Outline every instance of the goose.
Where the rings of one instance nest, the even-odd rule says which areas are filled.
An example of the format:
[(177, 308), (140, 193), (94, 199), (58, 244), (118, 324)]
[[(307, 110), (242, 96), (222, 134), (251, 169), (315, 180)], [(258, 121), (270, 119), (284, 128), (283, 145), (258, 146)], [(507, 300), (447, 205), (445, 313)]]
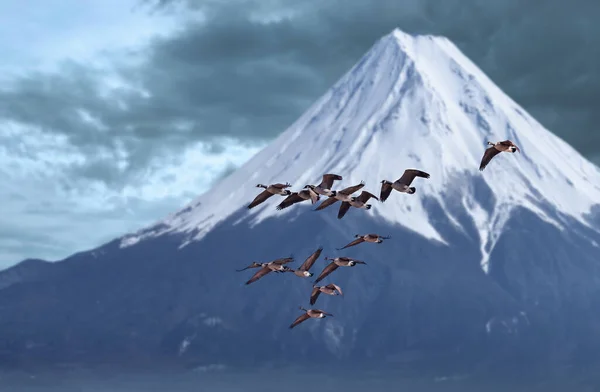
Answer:
[(266, 189), (254, 198), (255, 199), (249, 204), (247, 208), (250, 209), (260, 204), (269, 198), (274, 195), (288, 196), (291, 195), (291, 191), (284, 188), (290, 188), (292, 184), (286, 183), (287, 184), (275, 183), (277, 184), (272, 184), (268, 186), (261, 184), (257, 184), (256, 187), (262, 188)]
[[(282, 258), (274, 260), (268, 263), (260, 263), (261, 269), (254, 274), (245, 284), (248, 285), (258, 280), (266, 275), (271, 272), (287, 272), (292, 270), (288, 267), (284, 265), (294, 260), (291, 256), (287, 258)], [(246, 268), (256, 268), (255, 263)]]
[(340, 206), (338, 214), (338, 219), (342, 219), (351, 206), (353, 207), (366, 209), (369, 210), (373, 205), (365, 203), (371, 198), (375, 198), (373, 199), (380, 200), (376, 196), (366, 191), (362, 191), (358, 197), (353, 197), (348, 201), (344, 201)]
[(510, 140), (506, 140), (495, 143), (489, 142), (486, 144), (492, 146), (486, 149), (481, 161), (479, 169), (482, 172), (485, 168), (494, 157), (501, 152), (506, 152), (515, 153), (516, 151), (520, 151), (519, 147)]
[(377, 234), (367, 234), (363, 235), (357, 234), (355, 236), (356, 239), (341, 248), (335, 248), (338, 250), (346, 249), (346, 248), (357, 245), (363, 242), (378, 243), (382, 243), (384, 239), (389, 239), (392, 237), (388, 236), (381, 236)]
[(410, 185), (415, 178), (415, 177), (430, 178), (430, 174), (420, 170), (414, 169), (406, 169), (401, 177), (393, 183), (389, 181), (385, 180), (381, 181), (382, 186), (381, 187), (380, 199), (382, 203), (388, 198), (392, 190), (396, 190), (402, 193), (414, 194), (416, 191), (416, 187), (410, 187)]
[(366, 262), (353, 259), (346, 257), (341, 257), (331, 258), (325, 257), (325, 260), (332, 260), (332, 262), (325, 267), (314, 283), (317, 283), (323, 279), (330, 274), (339, 267), (353, 267), (359, 264), (366, 264)]
[(319, 199), (320, 201), (320, 196), (313, 189), (307, 188), (309, 189), (302, 190), (298, 192), (293, 192), (276, 207), (277, 210), (281, 210), (290, 206), (297, 203), (307, 200), (311, 200), (311, 204), (315, 204)]
[(324, 317), (329, 316), (333, 317), (333, 315), (324, 311), (317, 309), (310, 309), (308, 310), (300, 306), (299, 309), (305, 312), (305, 313), (298, 317), (289, 327), (290, 330), (299, 324), (310, 318), (326, 318)]
[(361, 189), (366, 185), (361, 180), (361, 183), (356, 185), (345, 188), (340, 191), (336, 191), (335, 195), (331, 196), (327, 199), (322, 202), (314, 211), (318, 211), (323, 209), (337, 202), (338, 200), (343, 202), (348, 201), (353, 197), (351, 195)]
[(321, 293), (334, 296), (337, 295), (344, 295), (340, 287), (333, 283), (331, 283), (325, 286), (319, 286), (313, 285), (313, 289), (310, 296), (310, 305), (314, 305), (317, 299)]
[(332, 196), (336, 194), (336, 191), (330, 190), (333, 185), (334, 181), (338, 181), (343, 179), (342, 176), (335, 174), (325, 174), (322, 176), (322, 180), (320, 184), (316, 186), (312, 185), (306, 185), (305, 188), (309, 188), (311, 189), (320, 195), (327, 196)]
[(310, 268), (314, 265), (315, 262), (319, 257), (323, 249), (324, 248), (320, 247), (311, 254), (297, 270), (291, 270), (288, 272), (292, 272), (297, 276), (304, 278), (311, 277), (314, 275), (312, 272), (309, 272)]

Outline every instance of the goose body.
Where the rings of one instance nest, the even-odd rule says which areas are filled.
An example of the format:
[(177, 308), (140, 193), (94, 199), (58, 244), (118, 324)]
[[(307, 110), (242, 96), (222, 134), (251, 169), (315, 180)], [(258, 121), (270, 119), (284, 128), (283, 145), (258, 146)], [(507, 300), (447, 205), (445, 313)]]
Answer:
[(347, 202), (352, 199), (352, 194), (364, 187), (364, 182), (360, 182), (362, 183), (356, 185), (345, 188), (339, 191), (335, 191), (334, 195), (327, 197), (329, 198), (325, 200), (314, 210), (316, 211), (321, 210), (336, 203), (338, 201)]
[(488, 142), (487, 143), (490, 147), (486, 149), (482, 158), (479, 169), (482, 172), (492, 159), (498, 154), (502, 152), (506, 152), (513, 153), (520, 151), (519, 147), (510, 140), (505, 140), (496, 143)]
[(297, 276), (303, 278), (311, 277), (315, 274), (309, 271), (319, 257), (323, 249), (324, 248), (320, 247), (310, 255), (297, 270), (289, 270)]
[(338, 181), (343, 179), (342, 176), (335, 174), (323, 174), (322, 180), (320, 184), (316, 186), (312, 185), (305, 185), (308, 187), (318, 194), (325, 196), (332, 196), (337, 193), (331, 189), (333, 185), (334, 181)]
[(245, 268), (257, 268), (259, 265), (261, 268), (244, 284), (248, 285), (258, 280), (271, 272), (286, 272), (292, 270), (284, 264), (294, 261), (292, 257), (287, 258), (282, 258), (274, 260), (268, 263), (254, 263)]
[(331, 260), (331, 263), (326, 266), (318, 277), (314, 282), (317, 283), (326, 277), (334, 271), (339, 267), (353, 267), (359, 264), (367, 264), (363, 261), (357, 260), (346, 257), (341, 257), (331, 258), (325, 257), (325, 260)]
[(316, 318), (321, 319), (326, 317), (329, 316), (333, 317), (333, 315), (324, 311), (317, 309), (308, 309), (308, 310), (302, 307), (298, 307), (305, 312), (305, 313), (298, 317), (289, 327), (289, 329), (291, 329), (310, 318)]
[(313, 285), (313, 289), (311, 293), (310, 300), (310, 304), (313, 306), (321, 293), (334, 296), (339, 295), (343, 295), (341, 288), (335, 284), (331, 283), (325, 286), (319, 286)]
[(394, 182), (393, 183), (389, 181), (385, 180), (381, 180), (382, 187), (381, 185), (380, 201), (385, 202), (389, 196), (392, 190), (395, 190), (402, 193), (414, 194), (416, 191), (416, 187), (410, 187), (411, 184), (416, 177), (420, 177), (428, 179), (430, 176), (429, 174), (423, 171), (415, 169), (406, 169), (401, 177)]
[(358, 197), (353, 197), (348, 201), (344, 201), (340, 206), (338, 214), (338, 219), (341, 219), (347, 212), (351, 206), (356, 208), (369, 209), (373, 206), (366, 202), (371, 198), (375, 198), (373, 199), (380, 200), (376, 196), (366, 191), (362, 191)]
[(250, 209), (262, 203), (272, 196), (274, 195), (289, 196), (292, 192), (286, 188), (291, 187), (291, 184), (287, 183), (285, 184), (278, 183), (269, 185), (257, 184), (256, 187), (262, 188), (266, 189), (255, 197), (255, 198), (246, 208)]
[(378, 243), (382, 243), (384, 239), (388, 239), (392, 237), (388, 236), (381, 236), (377, 234), (374, 234), (370, 233), (372, 234), (367, 234), (363, 235), (357, 234), (355, 236), (356, 239), (341, 248), (337, 248), (337, 250), (341, 250), (349, 247), (357, 245), (363, 242)]
[(320, 198), (319, 194), (318, 194), (312, 189), (308, 188), (297, 192), (293, 192), (276, 207), (277, 210), (281, 210), (288, 207), (292, 205), (303, 201), (310, 200), (311, 204), (315, 204)]

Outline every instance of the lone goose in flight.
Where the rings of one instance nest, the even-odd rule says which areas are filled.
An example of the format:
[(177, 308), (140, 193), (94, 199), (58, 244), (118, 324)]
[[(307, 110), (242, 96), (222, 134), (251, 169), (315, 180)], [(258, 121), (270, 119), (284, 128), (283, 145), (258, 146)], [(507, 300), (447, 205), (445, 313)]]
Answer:
[(300, 306), (300, 310), (304, 311), (305, 313), (300, 316), (291, 324), (289, 328), (291, 329), (298, 325), (299, 324), (310, 318), (326, 318), (324, 317), (329, 316), (333, 317), (333, 315), (331, 314), (318, 309), (310, 309), (308, 310)]
[(340, 287), (333, 283), (331, 283), (325, 286), (319, 286), (313, 285), (313, 289), (310, 296), (310, 305), (314, 305), (317, 299), (321, 293), (334, 296), (337, 295), (344, 295)]
[(291, 195), (291, 191), (284, 188), (290, 188), (292, 184), (286, 183), (287, 184), (275, 183), (277, 184), (272, 184), (268, 186), (261, 184), (257, 184), (256, 187), (264, 188), (265, 190), (255, 197), (255, 199), (249, 204), (247, 208), (250, 209), (260, 204), (272, 196), (275, 195), (287, 196)]
[(353, 267), (359, 264), (367, 264), (363, 261), (356, 260), (346, 257), (341, 257), (331, 258), (325, 257), (325, 260), (333, 260), (330, 264), (325, 267), (319, 276), (314, 283), (317, 283), (326, 277), (334, 271), (339, 267)]
[(336, 203), (338, 200), (343, 202), (348, 201), (353, 197), (351, 195), (361, 189), (366, 185), (361, 180), (361, 183), (356, 185), (345, 188), (340, 191), (335, 191), (335, 194), (322, 202), (314, 211), (318, 211)]
[(312, 189), (308, 188), (297, 192), (293, 192), (276, 207), (277, 210), (281, 210), (290, 206), (297, 203), (307, 200), (311, 200), (311, 204), (315, 204), (320, 198), (319, 194), (318, 194)]
[(416, 187), (410, 187), (410, 185), (415, 178), (415, 177), (430, 178), (430, 174), (420, 170), (414, 169), (406, 169), (401, 177), (393, 183), (389, 181), (385, 180), (381, 181), (381, 189), (380, 198), (381, 202), (385, 202), (389, 196), (392, 190), (396, 190), (402, 193), (414, 194), (416, 191)]
[(365, 203), (371, 198), (375, 198), (373, 199), (380, 200), (376, 196), (366, 191), (362, 191), (358, 197), (353, 197), (348, 201), (343, 201), (340, 207), (338, 214), (338, 219), (341, 219), (346, 213), (350, 207), (350, 206), (358, 208), (361, 208), (369, 210), (373, 205)]
[(288, 271), (293, 273), (297, 276), (304, 278), (311, 277), (314, 275), (312, 272), (309, 272), (310, 268), (314, 265), (315, 262), (319, 257), (323, 249), (324, 248), (320, 247), (310, 255), (296, 271), (292, 269)]
[(312, 185), (306, 185), (305, 188), (307, 187), (311, 189), (320, 195), (327, 196), (332, 196), (336, 194), (336, 191), (331, 190), (334, 181), (338, 181), (343, 179), (342, 176), (335, 174), (323, 174), (322, 180), (320, 184), (316, 186)]
[(506, 140), (494, 143), (488, 141), (486, 144), (492, 146), (486, 149), (481, 161), (479, 169), (482, 172), (485, 168), (494, 157), (501, 152), (506, 152), (515, 153), (516, 151), (520, 151), (519, 147), (510, 140)]
[(367, 234), (363, 235), (357, 234), (355, 236), (356, 239), (351, 242), (343, 247), (341, 248), (335, 248), (338, 250), (346, 249), (346, 248), (357, 245), (363, 242), (378, 243), (382, 243), (384, 239), (389, 239), (392, 237), (388, 236), (381, 236), (377, 234)]

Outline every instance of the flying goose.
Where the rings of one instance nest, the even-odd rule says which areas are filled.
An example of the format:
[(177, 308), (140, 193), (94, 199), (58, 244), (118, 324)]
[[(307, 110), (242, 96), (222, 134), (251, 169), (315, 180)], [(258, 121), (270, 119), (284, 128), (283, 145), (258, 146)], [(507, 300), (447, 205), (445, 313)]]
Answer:
[(312, 185), (306, 185), (305, 188), (307, 187), (311, 189), (317, 193), (324, 196), (332, 196), (336, 194), (336, 191), (331, 190), (334, 181), (338, 181), (343, 179), (342, 176), (335, 174), (323, 174), (322, 180), (320, 184), (316, 186)]
[(506, 152), (515, 153), (516, 151), (520, 151), (519, 147), (510, 140), (506, 140), (494, 143), (488, 141), (486, 144), (492, 146), (486, 149), (481, 161), (479, 169), (480, 171), (484, 170), (491, 160), (494, 157), (501, 152)]
[(313, 285), (313, 289), (310, 296), (310, 305), (314, 305), (317, 299), (321, 293), (334, 296), (337, 295), (344, 295), (340, 287), (333, 283), (331, 283), (325, 286), (319, 286)]
[(247, 208), (250, 209), (260, 204), (269, 198), (274, 195), (288, 196), (291, 195), (291, 190), (284, 189), (292, 186), (288, 183), (285, 184), (277, 183), (276, 184), (272, 184), (268, 186), (261, 184), (257, 184), (256, 187), (264, 188), (265, 190), (255, 197), (255, 199), (249, 204)]
[[(262, 268), (254, 274), (245, 284), (247, 285), (252, 283), (258, 280), (264, 276), (271, 272), (286, 272), (291, 270), (290, 268), (284, 265), (294, 260), (291, 256), (287, 258), (282, 258), (274, 260), (268, 263), (259, 264)], [(246, 268), (255, 268), (255, 262)]]
[(345, 188), (340, 191), (336, 191), (334, 195), (323, 201), (314, 211), (321, 210), (337, 202), (338, 200), (343, 202), (348, 201), (353, 197), (351, 195), (359, 190), (365, 186), (364, 182), (361, 181), (361, 183), (356, 185)]
[(414, 169), (406, 169), (401, 177), (393, 183), (389, 181), (385, 180), (381, 181), (382, 186), (381, 187), (380, 199), (382, 203), (388, 198), (392, 190), (396, 190), (402, 193), (414, 194), (416, 191), (416, 187), (410, 187), (410, 185), (415, 178), (415, 177), (430, 178), (430, 174), (420, 170)]
[(371, 198), (375, 198), (373, 199), (380, 200), (376, 196), (366, 191), (362, 191), (358, 197), (353, 197), (348, 201), (343, 201), (340, 207), (338, 214), (338, 219), (341, 219), (346, 213), (350, 207), (350, 206), (358, 208), (363, 208), (368, 210), (373, 206), (365, 203)]
[(325, 260), (333, 260), (330, 264), (325, 267), (319, 276), (314, 283), (317, 283), (323, 279), (330, 274), (339, 267), (353, 267), (358, 264), (367, 264), (362, 261), (356, 260), (346, 257), (341, 257), (331, 258), (325, 257)]
[(323, 249), (324, 248), (320, 247), (316, 251), (311, 254), (297, 270), (291, 270), (288, 272), (292, 272), (297, 276), (304, 278), (308, 277), (312, 277), (314, 274), (308, 270), (313, 266), (315, 262), (319, 257)]
[(308, 188), (297, 192), (293, 192), (276, 207), (277, 210), (281, 210), (290, 206), (296, 203), (301, 202), (307, 200), (311, 200), (311, 203), (314, 204), (319, 200), (320, 200), (320, 196), (312, 189)]
[(384, 239), (388, 239), (392, 238), (389, 236), (381, 236), (377, 234), (367, 234), (363, 235), (357, 234), (355, 236), (356, 239), (351, 242), (343, 247), (341, 248), (336, 248), (337, 250), (341, 250), (349, 247), (357, 245), (363, 242), (378, 243), (382, 243)]
[(324, 317), (329, 316), (333, 317), (333, 315), (331, 314), (318, 309), (310, 309), (308, 310), (300, 306), (300, 310), (304, 311), (305, 313), (300, 316), (291, 324), (289, 328), (291, 329), (298, 325), (299, 324), (310, 318), (326, 318)]

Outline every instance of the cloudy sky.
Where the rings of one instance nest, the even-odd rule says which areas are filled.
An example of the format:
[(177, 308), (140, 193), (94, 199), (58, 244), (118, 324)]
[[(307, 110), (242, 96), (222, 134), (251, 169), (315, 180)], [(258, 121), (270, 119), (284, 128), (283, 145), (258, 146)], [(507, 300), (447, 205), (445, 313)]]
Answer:
[(593, 0), (498, 1), (478, 0), (72, 0), (18, 1), (0, 0), (0, 222), (0, 268), (32, 256), (54, 261), (155, 221), (178, 208), (250, 157), (295, 120), (302, 112), (360, 58), (376, 39), (397, 27), (411, 33), (446, 35), (493, 79), (499, 86), (553, 132), (562, 137), (590, 159), (600, 164), (600, 23), (600, 2)]

